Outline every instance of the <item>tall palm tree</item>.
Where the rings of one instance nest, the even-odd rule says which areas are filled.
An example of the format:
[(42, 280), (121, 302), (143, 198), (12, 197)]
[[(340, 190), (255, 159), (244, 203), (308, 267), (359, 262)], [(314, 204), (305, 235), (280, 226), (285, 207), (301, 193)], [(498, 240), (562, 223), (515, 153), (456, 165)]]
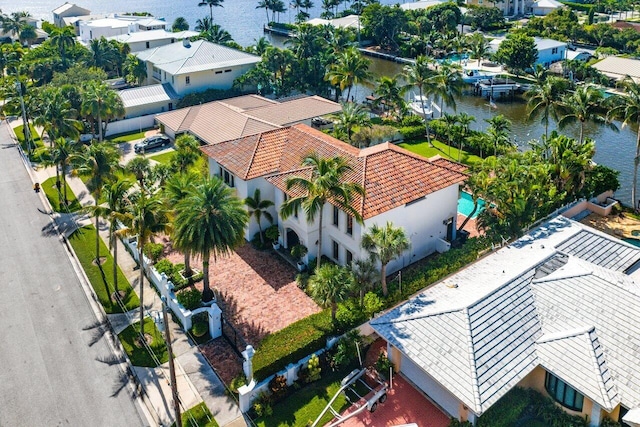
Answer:
[(147, 157), (137, 156), (128, 162), (125, 168), (126, 170), (134, 175), (141, 189), (146, 189), (146, 181), (151, 175), (151, 165), (150, 161)]
[(137, 84), (138, 86), (142, 85), (142, 84), (147, 77), (147, 67), (146, 63), (135, 56), (136, 55), (128, 54), (125, 60), (124, 67), (126, 78), (128, 82)]
[(115, 92), (109, 89), (107, 85), (101, 82), (92, 82), (87, 87), (82, 96), (83, 97), (81, 110), (83, 114), (97, 121), (99, 134), (99, 141), (103, 142), (103, 121), (107, 122), (111, 119), (124, 115), (124, 107), (120, 98)]
[(405, 103), (404, 98), (404, 94), (407, 90), (407, 86), (400, 86), (398, 76), (391, 77), (385, 76), (381, 76), (378, 81), (378, 85), (374, 91), (377, 96), (378, 94), (377, 102), (382, 103), (384, 100), (384, 104), (388, 111), (393, 112), (396, 117), (399, 111), (404, 107)]
[(188, 247), (192, 253), (197, 253), (202, 257), (204, 277), (203, 301), (207, 302), (212, 300), (214, 295), (210, 287), (209, 270), (209, 261), (212, 254), (215, 262), (217, 257), (227, 255), (243, 242), (243, 235), (249, 216), (243, 205), (242, 201), (235, 196), (232, 189), (227, 186), (218, 177), (207, 177), (198, 182), (185, 199), (176, 206), (177, 214), (174, 222), (176, 240), (181, 247)]
[(349, 267), (354, 280), (354, 284), (359, 294), (360, 306), (363, 307), (365, 293), (377, 283), (379, 279), (379, 275), (374, 262), (370, 259), (360, 259), (353, 261)]
[(206, 16), (201, 19), (196, 20), (196, 25), (194, 29), (196, 31), (202, 32), (206, 32), (210, 30), (212, 28), (213, 24), (212, 18), (206, 17)]
[(353, 132), (353, 128), (357, 126), (364, 127), (371, 127), (371, 120), (368, 113), (360, 104), (349, 102), (342, 104), (342, 111), (332, 117), (337, 120), (335, 128), (339, 132), (346, 132), (348, 142), (351, 143), (351, 139)]
[(613, 107), (610, 109), (608, 119), (614, 118), (621, 120), (623, 127), (633, 124), (638, 125), (636, 144), (636, 148), (634, 158), (634, 169), (631, 199), (637, 212), (640, 208), (640, 204), (636, 196), (636, 192), (638, 173), (638, 168), (640, 164), (640, 84), (636, 83), (631, 77), (626, 76), (621, 85), (625, 95), (617, 95), (610, 98)]
[[(96, 205), (100, 204), (100, 200), (103, 188), (106, 183), (114, 178), (115, 171), (121, 168), (118, 163), (120, 157), (120, 153), (113, 145), (106, 143), (96, 143), (89, 146), (85, 147), (84, 151), (76, 155), (72, 156), (71, 161), (75, 168), (75, 174), (89, 178), (86, 183), (88, 189), (94, 198)], [(99, 266), (99, 217), (95, 215), (96, 243), (96, 262)]]
[(33, 118), (36, 125), (41, 126), (48, 135), (52, 141), (60, 137), (66, 137), (74, 139), (78, 139), (82, 125), (77, 118), (78, 112), (71, 107), (71, 103), (63, 94), (59, 88), (48, 88), (41, 91), (38, 96), (38, 104)]
[[(424, 89), (433, 73), (429, 66), (433, 62), (430, 58), (424, 55), (420, 55), (416, 59), (415, 63), (405, 66), (403, 70), (404, 72), (403, 76), (409, 87), (417, 87), (418, 89), (420, 98), (422, 99), (424, 94)], [(425, 121), (427, 140), (430, 144), (429, 120), (426, 118), (425, 103), (421, 102), (423, 115)]]
[(262, 200), (260, 189), (256, 187), (253, 197), (247, 197), (244, 202), (248, 209), (249, 216), (255, 218), (259, 228), (259, 234), (261, 243), (264, 244), (264, 238), (261, 223), (262, 216), (263, 217), (273, 224), (273, 215), (267, 210), (275, 204), (270, 200)]
[(387, 222), (385, 226), (379, 226), (375, 224), (366, 232), (362, 236), (361, 244), (362, 248), (368, 251), (372, 259), (381, 262), (380, 278), (384, 297), (388, 295), (386, 276), (386, 270), (388, 263), (401, 255), (406, 250), (410, 248), (410, 243), (403, 228), (394, 226), (391, 222)]
[(490, 119), (484, 119), (490, 125), (486, 133), (486, 136), (489, 142), (494, 148), (494, 156), (497, 156), (498, 148), (510, 146), (511, 144), (509, 133), (511, 125), (510, 121), (500, 114), (495, 116)]
[[(63, 197), (65, 206), (68, 199), (67, 195), (66, 174), (73, 157), (80, 149), (80, 145), (74, 140), (63, 138), (59, 138), (54, 141), (52, 146), (47, 149), (48, 153), (46, 157), (47, 159), (45, 164), (49, 165), (56, 166), (56, 186), (62, 188), (62, 193), (59, 193), (59, 197)], [(62, 180), (60, 184), (60, 174), (62, 176)]]
[(429, 78), (425, 91), (440, 100), (440, 113), (443, 114), (443, 108), (445, 103), (456, 111), (456, 106), (455, 97), (461, 94), (464, 83), (459, 72), (459, 67), (447, 63), (443, 63), (438, 66), (435, 74)]
[(234, 41), (230, 33), (222, 28), (219, 24), (214, 24), (207, 30), (200, 33), (198, 37), (199, 39), (203, 39), (213, 43), (222, 44)]
[[(370, 82), (371, 76), (369, 69), (371, 61), (367, 60), (354, 46), (346, 49), (337, 56), (334, 63), (331, 66), (326, 76), (326, 80), (343, 91), (347, 88), (347, 101), (349, 101), (352, 87), (357, 84)], [(336, 101), (338, 98), (338, 91), (336, 94)]]
[(333, 264), (324, 264), (316, 269), (315, 274), (310, 278), (309, 283), (311, 290), (312, 297), (323, 307), (331, 307), (332, 323), (336, 321), (337, 304), (347, 299), (353, 287), (353, 278), (347, 268), (338, 266)]
[(222, 2), (223, 4), (224, 0), (201, 0), (198, 4), (198, 6), (208, 6), (210, 9), (210, 18), (212, 22), (213, 20), (213, 7), (223, 7)]
[(473, 58), (477, 58), (477, 65), (479, 68), (481, 60), (485, 57), (487, 57), (490, 52), (490, 46), (487, 40), (482, 33), (473, 33), (469, 38), (469, 46), (471, 55)]
[(551, 117), (558, 122), (559, 118), (559, 106), (562, 98), (565, 94), (570, 83), (564, 79), (556, 77), (548, 77), (540, 84), (535, 84), (525, 95), (527, 98), (527, 105), (529, 112), (529, 121), (538, 116), (542, 117), (540, 121), (545, 125), (545, 139), (548, 139), (548, 130)]
[[(188, 173), (177, 173), (171, 176), (162, 187), (162, 193), (164, 200), (173, 220), (177, 213), (176, 206), (188, 196), (199, 176), (193, 173)], [(174, 234), (173, 239), (173, 245), (178, 249), (183, 251), (185, 258), (185, 277), (190, 276), (192, 272), (190, 261), (190, 252), (188, 247), (179, 247), (180, 245)], [(173, 232), (176, 233), (174, 228)]]
[(137, 241), (138, 257), (140, 266), (139, 285), (140, 313), (140, 325), (143, 325), (144, 317), (144, 310), (143, 289), (145, 268), (144, 257), (144, 250), (145, 246), (156, 233), (164, 232), (169, 229), (169, 224), (167, 214), (161, 199), (155, 194), (149, 195), (146, 190), (141, 189), (130, 195), (131, 203), (129, 207), (130, 221), (130, 233), (137, 236)]
[(358, 183), (345, 182), (346, 175), (353, 169), (343, 157), (323, 158), (314, 153), (305, 157), (302, 162), (302, 166), (307, 168), (308, 178), (303, 176), (294, 176), (286, 180), (286, 190), (294, 190), (299, 195), (288, 199), (281, 205), (280, 214), (284, 220), (293, 215), (301, 209), (305, 212), (307, 222), (312, 223), (318, 217), (317, 267), (320, 267), (322, 253), (323, 209), (328, 202), (349, 214), (358, 222), (362, 223), (362, 216), (352, 203), (354, 195), (364, 195), (364, 190)]
[(606, 110), (603, 108), (604, 98), (604, 94), (596, 88), (592, 86), (580, 86), (571, 94), (563, 99), (560, 105), (560, 109), (564, 114), (558, 123), (560, 130), (570, 124), (578, 122), (580, 126), (579, 142), (584, 143), (584, 128), (587, 122), (591, 122), (596, 124), (605, 125), (614, 131), (618, 131), (617, 126), (611, 121), (607, 120)]
[(457, 161), (459, 162), (461, 157), (462, 147), (463, 142), (469, 134), (469, 128), (470, 124), (476, 121), (475, 117), (470, 115), (465, 112), (462, 112), (457, 115), (457, 120), (460, 125), (462, 130), (462, 134), (460, 139), (458, 157)]
[(201, 154), (199, 149), (200, 145), (198, 141), (191, 134), (183, 134), (176, 138), (175, 146), (175, 153), (170, 162), (171, 168), (178, 173), (186, 173), (189, 168), (200, 158)]
[(451, 114), (444, 112), (441, 119), (446, 126), (447, 141), (448, 149), (448, 155), (450, 158), (450, 150), (452, 141), (451, 140), (452, 132), (455, 126), (458, 122), (458, 116), (454, 114)]

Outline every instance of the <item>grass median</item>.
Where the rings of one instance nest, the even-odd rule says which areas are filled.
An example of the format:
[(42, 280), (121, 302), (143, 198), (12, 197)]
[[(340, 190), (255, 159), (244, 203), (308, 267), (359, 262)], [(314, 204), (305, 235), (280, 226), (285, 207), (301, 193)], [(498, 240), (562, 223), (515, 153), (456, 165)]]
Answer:
[(140, 323), (138, 322), (129, 326), (118, 335), (119, 339), (133, 366), (148, 367), (154, 367), (158, 366), (158, 362), (161, 364), (168, 362), (168, 351), (162, 334), (157, 328), (152, 318), (148, 317), (144, 319), (144, 334), (147, 341), (147, 346), (141, 345), (140, 338)]
[(65, 181), (67, 194), (67, 203), (66, 207), (60, 205), (60, 200), (64, 193), (64, 189), (61, 189), (62, 195), (60, 195), (56, 186), (56, 177), (51, 177), (42, 183), (41, 187), (48, 199), (52, 207), (55, 212), (75, 212), (81, 209), (81, 206), (75, 195), (67, 183)]
[[(108, 314), (117, 313), (122, 313), (123, 309), (112, 297), (114, 293), (113, 280), (113, 257), (102, 240), (100, 238), (100, 259), (103, 261), (100, 266), (96, 265), (95, 260), (95, 228), (91, 225), (77, 229), (68, 239), (73, 248), (100, 302)], [(118, 276), (118, 289), (123, 292), (122, 303), (126, 311), (139, 307), (139, 300), (133, 289), (118, 266), (117, 272)]]
[[(201, 427), (219, 427), (213, 416), (209, 410), (204, 402), (203, 402), (182, 413), (182, 427), (192, 427), (196, 426)], [(174, 427), (177, 425), (173, 422), (172, 427)]]

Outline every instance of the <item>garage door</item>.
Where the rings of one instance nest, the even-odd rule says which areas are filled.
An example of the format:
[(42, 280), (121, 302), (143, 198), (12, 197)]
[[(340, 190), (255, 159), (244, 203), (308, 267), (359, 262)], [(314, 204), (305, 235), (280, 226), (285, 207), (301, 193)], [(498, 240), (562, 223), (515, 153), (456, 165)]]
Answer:
[(410, 359), (404, 355), (402, 357), (401, 372), (416, 385), (435, 402), (450, 415), (457, 418), (459, 414), (459, 400), (436, 382)]

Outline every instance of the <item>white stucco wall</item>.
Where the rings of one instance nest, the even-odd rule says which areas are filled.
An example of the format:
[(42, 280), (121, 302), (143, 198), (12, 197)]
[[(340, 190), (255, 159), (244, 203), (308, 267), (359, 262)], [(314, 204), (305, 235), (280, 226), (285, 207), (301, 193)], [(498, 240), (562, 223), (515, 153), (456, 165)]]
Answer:
[(137, 106), (129, 107), (125, 109), (125, 118), (133, 118), (151, 114), (155, 114), (168, 111), (175, 108), (178, 100), (171, 101), (165, 101), (153, 103), (146, 104)]
[(79, 34), (80, 38), (83, 42), (87, 42), (95, 39), (99, 39), (104, 36), (105, 38), (108, 37), (121, 35), (129, 33), (129, 27), (125, 25), (121, 27), (116, 27), (116, 28), (108, 26), (101, 27), (95, 26), (90, 25), (91, 21), (86, 22), (81, 22), (79, 26)]
[(164, 39), (153, 40), (128, 43), (132, 52), (138, 52), (144, 50), (153, 48), (169, 44), (174, 43), (175, 39), (164, 38)]
[[(277, 191), (274, 186), (269, 183), (263, 178), (258, 178), (247, 181), (246, 186), (247, 195), (243, 197), (253, 197), (256, 189), (260, 189), (260, 193), (261, 200), (269, 200), (275, 203), (275, 192)], [(250, 219), (249, 225), (245, 232), (245, 239), (250, 241), (255, 234), (259, 232), (259, 228), (256, 219), (252, 216)], [(268, 209), (269, 212), (273, 218), (273, 223), (277, 224), (278, 220), (278, 216), (274, 205)], [(263, 217), (261, 221), (263, 231), (272, 224), (267, 219)]]
[[(170, 82), (178, 95), (182, 96), (190, 93), (203, 91), (207, 89), (219, 89), (223, 90), (231, 88), (234, 80), (245, 73), (253, 67), (253, 65), (245, 65), (241, 66), (218, 68), (209, 70), (173, 76), (169, 74), (162, 73), (162, 79), (160, 83)], [(186, 85), (186, 77), (189, 77), (190, 83)], [(224, 71), (232, 70), (228, 72)]]

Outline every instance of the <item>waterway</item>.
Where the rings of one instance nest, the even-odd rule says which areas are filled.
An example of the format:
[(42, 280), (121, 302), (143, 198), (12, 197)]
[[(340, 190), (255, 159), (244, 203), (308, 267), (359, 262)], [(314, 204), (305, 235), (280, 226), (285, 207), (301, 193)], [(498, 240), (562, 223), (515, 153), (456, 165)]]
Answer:
[[(636, 128), (624, 128), (617, 133), (607, 128), (588, 124), (585, 135), (596, 140), (597, 150), (594, 161), (620, 171), (621, 188), (616, 196), (629, 205), (633, 168), (633, 154), (635, 150)], [(483, 130), (487, 128), (485, 120), (497, 114), (504, 114), (512, 123), (513, 142), (524, 148), (530, 140), (538, 138), (544, 133), (544, 126), (537, 121), (529, 121), (525, 102), (521, 99), (504, 102), (497, 101), (497, 109), (492, 109), (484, 99), (472, 96), (463, 96), (456, 100), (458, 112), (465, 112), (477, 118), (471, 129)], [(164, 17), (170, 24), (177, 16), (183, 16), (194, 28), (196, 20), (209, 15), (209, 7), (198, 7), (198, 0), (178, 0), (174, 1), (140, 0), (133, 2), (126, 0), (77, 0), (76, 4), (97, 13), (144, 11), (152, 13), (155, 17)], [(214, 8), (214, 21), (230, 32), (236, 42), (247, 47), (264, 35), (262, 29), (266, 21), (265, 9), (257, 9), (258, 0), (226, 0), (221, 7)], [(7, 13), (24, 10), (28, 10), (33, 17), (52, 21), (52, 10), (63, 4), (64, 0), (30, 0), (24, 3), (14, 2), (1, 4), (2, 12)], [(394, 75), (403, 71), (400, 64), (373, 58), (371, 69), (374, 76), (387, 75)], [(371, 88), (356, 87), (354, 96), (361, 101), (371, 93)], [(312, 18), (321, 14), (321, 0), (314, 0), (315, 5), (310, 11)], [(289, 22), (294, 18), (295, 10), (291, 9), (280, 17), (281, 22)], [(562, 131), (570, 136), (577, 137), (578, 133), (577, 126)], [(274, 36), (269, 38), (275, 45), (282, 45), (282, 38)], [(382, 0), (382, 4), (395, 4), (398, 0)], [(555, 123), (550, 126), (550, 131), (556, 127)]]

